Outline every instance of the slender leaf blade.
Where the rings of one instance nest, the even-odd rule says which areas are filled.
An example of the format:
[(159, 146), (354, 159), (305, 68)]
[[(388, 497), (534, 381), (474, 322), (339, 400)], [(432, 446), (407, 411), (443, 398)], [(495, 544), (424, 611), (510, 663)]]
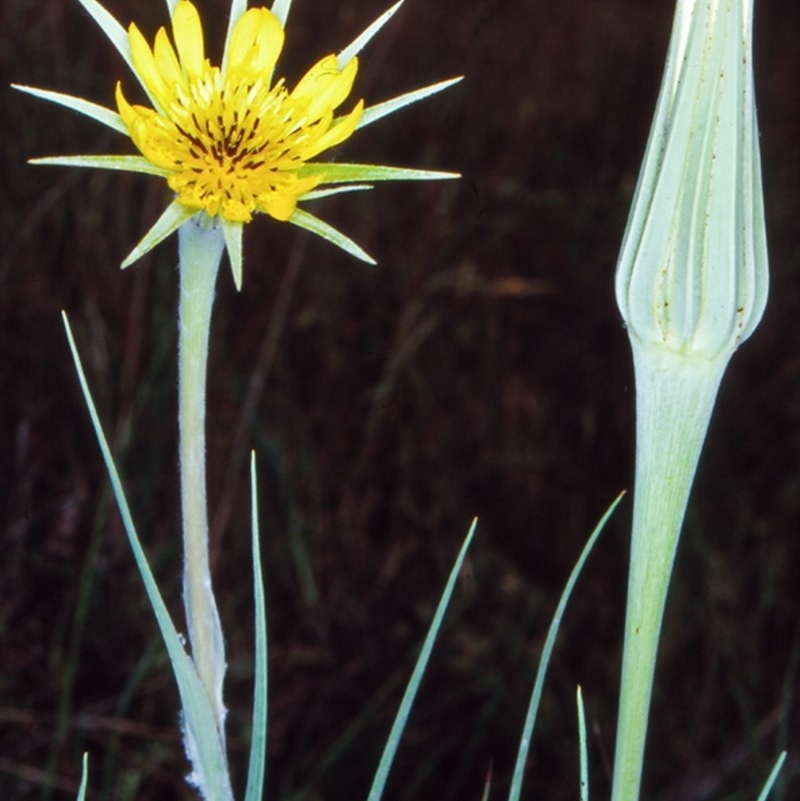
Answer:
[(581, 688), (579, 684), (576, 694), (579, 738), (579, 770), (580, 780), (579, 795), (580, 801), (589, 801), (588, 768), (588, 757), (587, 736), (585, 714)]
[(81, 781), (79, 787), (77, 798), (77, 801), (85, 801), (88, 785), (88, 752), (83, 754), (82, 762)]
[(254, 699), (250, 753), (245, 801), (261, 801), (263, 794), (267, 739), (268, 703), (268, 649), (265, 595), (260, 550), (255, 452), (251, 456), (252, 549), (255, 607), (255, 646)]
[(570, 575), (558, 604), (546, 637), (520, 741), (509, 794), (509, 801), (519, 801), (527, 756), (537, 714), (547, 670), (563, 615), (568, 601), (582, 569), (594, 545), (608, 520), (619, 504), (624, 494), (624, 491), (612, 503), (606, 511), (592, 533), (582, 551)]
[(758, 797), (757, 801), (766, 801), (776, 781), (784, 763), (787, 755), (787, 751), (783, 751), (778, 757), (769, 776), (768, 777), (762, 790)]
[(410, 679), (407, 686), (381, 757), (368, 797), (368, 801), (379, 801), (381, 797), (403, 732), (440, 628), (462, 566), (477, 527), (477, 518), (472, 523), (460, 550), (441, 597)]

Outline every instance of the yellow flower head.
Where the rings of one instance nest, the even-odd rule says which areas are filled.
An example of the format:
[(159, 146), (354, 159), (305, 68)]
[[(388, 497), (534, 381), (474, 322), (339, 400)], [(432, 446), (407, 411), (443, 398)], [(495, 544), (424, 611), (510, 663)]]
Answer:
[(32, 159), (34, 163), (120, 170), (159, 176), (165, 180), (176, 196), (121, 265), (132, 264), (198, 213), (222, 231), (236, 287), (242, 283), (242, 228), (258, 211), (308, 230), (365, 262), (375, 261), (347, 236), (298, 205), (326, 195), (371, 189), (373, 183), (394, 180), (432, 180), (458, 177), (452, 173), (356, 163), (313, 161), (316, 156), (349, 138), (354, 131), (453, 85), (459, 78), (441, 81), (365, 108), (361, 100), (341, 116), (334, 115), (350, 94), (358, 69), (357, 54), (398, 10), (403, 0), (399, 0), (337, 54), (320, 59), (290, 92), (283, 79), (272, 82), (273, 72), (282, 49), (291, 0), (275, 0), (272, 9), (247, 7), (247, 0), (231, 0), (230, 19), (221, 66), (212, 66), (206, 57), (202, 25), (197, 10), (190, 0), (167, 0), (172, 22), (172, 39), (161, 27), (151, 47), (134, 23), (127, 30), (96, 0), (78, 0), (126, 61), (152, 105), (130, 104), (117, 81), (116, 111), (65, 93), (25, 86), (15, 88), (78, 112), (130, 138), (141, 155), (76, 155)]
[(324, 173), (304, 177), (297, 174), (306, 161), (351, 136), (362, 114), (363, 100), (345, 117), (334, 119), (334, 111), (349, 95), (359, 65), (354, 57), (340, 70), (335, 55), (328, 55), (312, 67), (290, 93), (281, 79), (272, 86), (268, 85), (283, 44), (284, 30), (273, 13), (264, 7), (247, 10), (234, 25), (223, 68), (212, 66), (205, 56), (202, 26), (196, 7), (188, 0), (180, 0), (172, 16), (173, 47), (164, 28), (159, 29), (152, 51), (135, 24), (131, 24), (128, 31), (134, 68), (159, 108), (153, 109), (128, 103), (118, 82), (116, 92), (117, 107), (135, 145), (149, 162), (168, 171), (167, 181), (181, 205), (235, 222), (250, 222), (253, 212), (264, 212), (280, 220), (287, 220), (296, 208), (298, 197), (323, 182)]

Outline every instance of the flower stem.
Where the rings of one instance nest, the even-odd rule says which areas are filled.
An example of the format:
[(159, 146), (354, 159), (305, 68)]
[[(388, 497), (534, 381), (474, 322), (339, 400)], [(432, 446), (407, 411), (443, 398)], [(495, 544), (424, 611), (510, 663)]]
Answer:
[(183, 526), (184, 561), (183, 592), (192, 657), (217, 719), (220, 736), (223, 743), (225, 710), (222, 700), (222, 686), (225, 670), (224, 642), (210, 575), (205, 460), (205, 429), (206, 383), (210, 322), (215, 283), (224, 247), (224, 235), (203, 215), (191, 219), (179, 228), (180, 284), (179, 309), (179, 407), (181, 498)]
[(726, 353), (712, 360), (643, 345), (633, 340), (634, 363), (637, 389), (637, 430), (635, 486), (630, 568), (623, 655), (623, 661), (612, 794), (612, 801), (637, 801), (639, 797), (650, 703), (661, 626), (670, 577), (691, 487), (719, 385), (730, 355)]

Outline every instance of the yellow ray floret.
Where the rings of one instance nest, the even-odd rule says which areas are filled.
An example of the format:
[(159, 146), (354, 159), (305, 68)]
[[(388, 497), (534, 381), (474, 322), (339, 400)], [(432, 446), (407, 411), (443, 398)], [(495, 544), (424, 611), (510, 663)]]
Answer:
[(285, 221), (293, 214), (299, 197), (324, 181), (324, 173), (304, 177), (297, 173), (307, 160), (349, 138), (361, 118), (363, 102), (359, 101), (351, 112), (336, 119), (333, 112), (348, 98), (358, 67), (355, 57), (340, 70), (335, 55), (324, 57), (306, 73), (291, 93), (281, 79), (273, 84), (270, 79), (284, 41), (283, 29), (274, 14), (264, 7), (246, 10), (232, 30), (222, 68), (211, 66), (205, 55), (202, 26), (197, 10), (189, 0), (180, 0), (171, 19), (174, 47), (163, 27), (157, 33), (152, 50), (134, 23), (128, 29), (133, 65), (157, 108), (132, 105), (125, 99), (119, 82), (115, 91), (118, 110), (137, 149), (153, 164), (170, 172), (166, 180), (182, 205), (236, 223), (248, 222), (257, 211)]

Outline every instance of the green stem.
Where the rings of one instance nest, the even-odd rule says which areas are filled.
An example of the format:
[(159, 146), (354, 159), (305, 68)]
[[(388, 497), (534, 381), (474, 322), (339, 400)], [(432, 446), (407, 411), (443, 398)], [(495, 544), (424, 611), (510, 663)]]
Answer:
[(620, 698), (612, 795), (612, 801), (637, 801), (639, 797), (650, 703), (661, 626), (670, 577), (691, 487), (719, 385), (730, 356), (726, 353), (712, 361), (639, 344), (634, 340), (633, 349), (637, 391), (637, 434), (635, 487), (630, 566)]
[(205, 459), (205, 429), (206, 383), (210, 321), (214, 297), (214, 288), (224, 247), (224, 239), (221, 230), (202, 224), (205, 216), (197, 216), (179, 227), (180, 285), (179, 310), (179, 407), (181, 498), (183, 525), (184, 563), (183, 588), (189, 638), (194, 662), (216, 716), (221, 739), (224, 744), (224, 706), (222, 702), (222, 686), (225, 669), (224, 645), (219, 617), (212, 589), (209, 554)]

